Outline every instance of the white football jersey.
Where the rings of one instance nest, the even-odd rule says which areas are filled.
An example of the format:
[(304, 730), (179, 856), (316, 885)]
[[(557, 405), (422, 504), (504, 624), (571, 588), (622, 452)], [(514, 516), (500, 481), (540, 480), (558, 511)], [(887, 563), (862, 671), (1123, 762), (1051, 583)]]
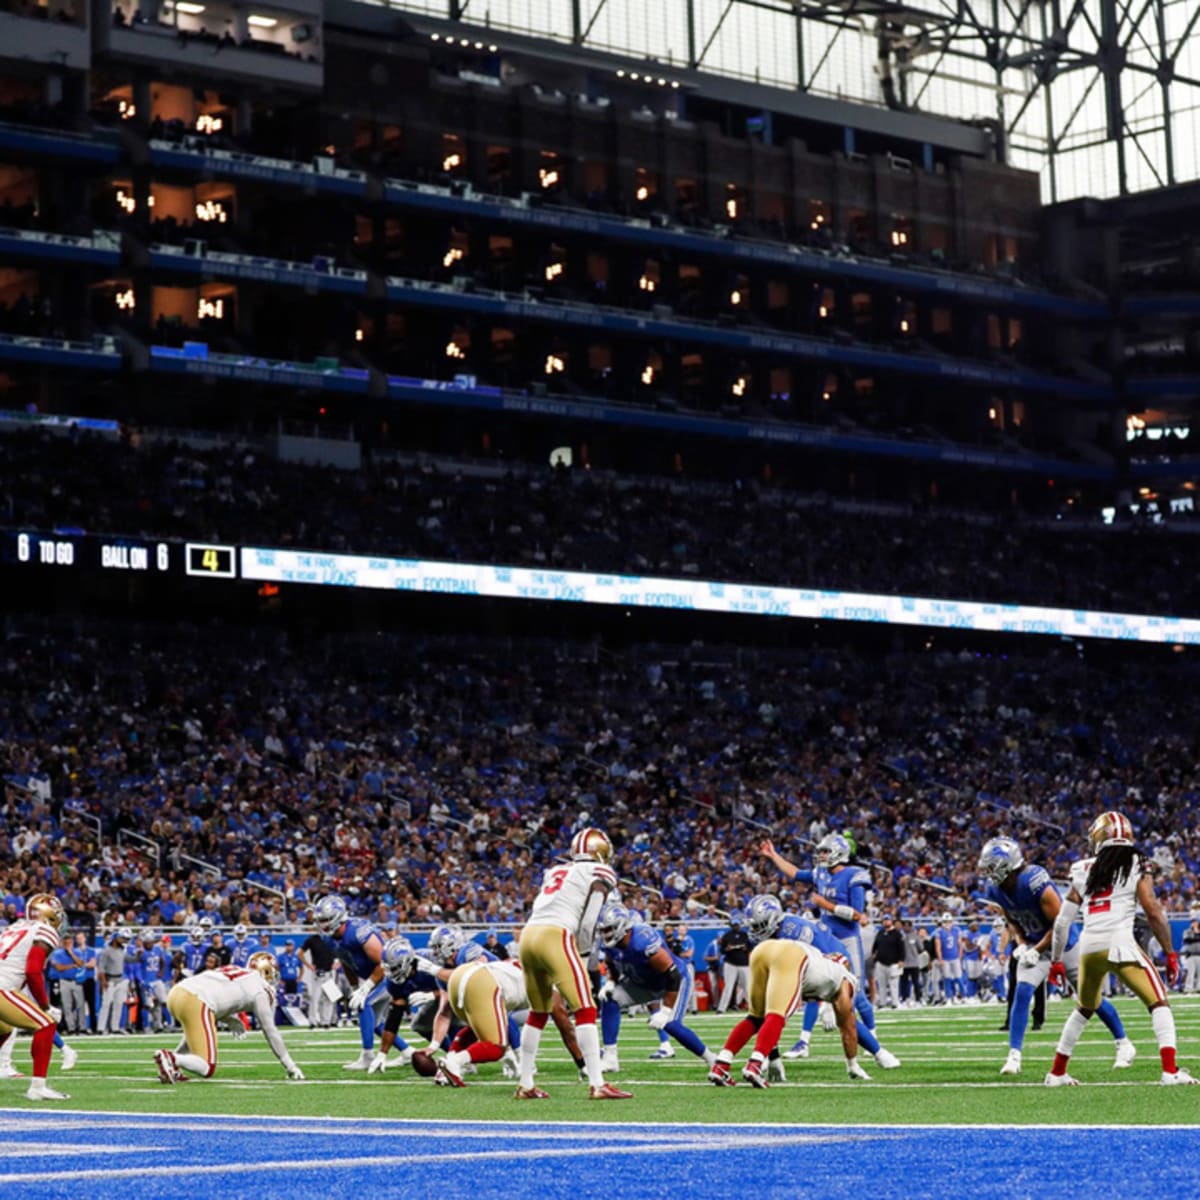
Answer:
[[(611, 867), (595, 861), (578, 861), (553, 867), (546, 871), (541, 889), (532, 906), (528, 923), (554, 926), (571, 931), (590, 947), (592, 940), (591, 931), (580, 929), (594, 883), (602, 883), (606, 895), (617, 887), (617, 877)], [(598, 910), (593, 897), (591, 909), (598, 916)]]
[(177, 986), (195, 995), (212, 1010), (217, 1018), (225, 1018), (236, 1013), (257, 1012), (259, 996), (264, 999), (273, 1018), (274, 993), (260, 973), (232, 965), (202, 972), (181, 981)]
[(20, 920), (0, 932), (0, 989), (15, 990), (23, 988), (26, 982), (26, 970), (30, 952), (36, 943), (42, 943), (50, 953), (60, 946), (59, 934), (52, 926), (45, 922), (33, 920)]
[(1071, 886), (1082, 898), (1083, 936), (1089, 941), (1118, 937), (1132, 938), (1134, 920), (1138, 906), (1137, 887), (1144, 872), (1140, 858), (1135, 855), (1129, 875), (1112, 888), (1095, 895), (1088, 895), (1086, 891), (1087, 878), (1095, 859), (1090, 857), (1072, 864), (1069, 877)]
[(807, 964), (801, 986), (801, 994), (805, 1001), (818, 1000), (832, 1001), (840, 992), (843, 982), (849, 981), (853, 988), (857, 986), (853, 975), (839, 962), (809, 948)]

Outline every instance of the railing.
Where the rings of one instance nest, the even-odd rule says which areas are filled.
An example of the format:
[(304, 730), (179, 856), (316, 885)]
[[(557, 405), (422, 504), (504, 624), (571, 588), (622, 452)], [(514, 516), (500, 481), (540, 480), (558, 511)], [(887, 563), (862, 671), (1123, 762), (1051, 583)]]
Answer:
[(98, 847), (103, 843), (102, 824), (100, 819), (82, 808), (64, 803), (62, 820), (66, 819), (68, 813), (72, 819), (93, 827)]
[(175, 852), (173, 856), (180, 862), (190, 863), (199, 868), (206, 874), (210, 875), (219, 882), (222, 878), (222, 872), (220, 868), (213, 864), (186, 854)]
[(128, 841), (134, 843), (135, 852), (150, 855), (153, 859), (156, 870), (160, 868), (161, 862), (161, 848), (158, 843), (147, 837), (127, 829), (120, 829), (117, 834), (117, 846), (124, 849)]

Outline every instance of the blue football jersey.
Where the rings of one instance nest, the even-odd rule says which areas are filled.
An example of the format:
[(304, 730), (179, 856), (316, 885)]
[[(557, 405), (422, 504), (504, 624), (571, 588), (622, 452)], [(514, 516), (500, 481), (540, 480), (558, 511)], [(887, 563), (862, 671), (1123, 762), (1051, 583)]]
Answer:
[(142, 960), (142, 979), (144, 983), (152, 983), (158, 980), (165, 979), (168, 972), (169, 962), (165, 953), (159, 946), (155, 945), (145, 951)]
[(960, 943), (961, 931), (956, 925), (939, 927), (936, 931), (936, 937), (942, 960), (952, 961), (960, 958)]
[(845, 950), (843, 945), (823, 921), (814, 921), (792, 914), (786, 914), (775, 935), (776, 939), (798, 941), (811, 945), (822, 954), (838, 954), (844, 956)]
[(382, 955), (384, 940), (380, 932), (371, 922), (359, 917), (348, 917), (341, 937), (330, 936), (325, 939), (331, 943), (338, 954), (349, 961), (360, 980), (364, 980), (371, 976), (378, 964), (369, 957), (366, 948), (375, 941)]
[(185, 968), (193, 974), (198, 973), (204, 970), (204, 960), (209, 948), (209, 943), (197, 944), (189, 941), (184, 947), (184, 956)]
[(672, 961), (681, 973), (686, 972), (686, 965), (670, 952), (661, 933), (646, 924), (635, 924), (630, 932), (628, 945), (606, 948), (605, 952), (609, 962), (615, 964), (621, 977), (626, 978), (649, 991), (662, 993), (666, 991), (666, 976), (649, 962), (661, 950), (666, 950)]
[(406, 980), (401, 985), (388, 980), (386, 985), (388, 994), (393, 1000), (406, 999), (415, 993), (435, 993), (442, 986), (439, 981), (429, 974), (417, 970)]
[[(1041, 866), (1029, 863), (1018, 872), (1012, 894), (993, 882), (988, 882), (983, 890), (986, 899), (1001, 906), (1009, 923), (1018, 928), (1025, 943), (1037, 943), (1052, 929), (1053, 923), (1047, 919), (1042, 909), (1041, 898), (1047, 890), (1062, 898), (1047, 871)], [(1078, 938), (1078, 929), (1073, 925), (1068, 940), (1068, 948), (1074, 945)]]
[(235, 938), (231, 946), (231, 964), (240, 967), (245, 967), (250, 957), (259, 947), (248, 938), (239, 943)]
[[(845, 864), (835, 871), (825, 866), (818, 866), (810, 870), (799, 870), (794, 877), (800, 882), (812, 884), (821, 896), (837, 905), (845, 905), (860, 913), (866, 911), (866, 893), (872, 886), (869, 872), (865, 868)], [(843, 919), (825, 910), (822, 919), (839, 940), (859, 937), (860, 927), (856, 921)]]

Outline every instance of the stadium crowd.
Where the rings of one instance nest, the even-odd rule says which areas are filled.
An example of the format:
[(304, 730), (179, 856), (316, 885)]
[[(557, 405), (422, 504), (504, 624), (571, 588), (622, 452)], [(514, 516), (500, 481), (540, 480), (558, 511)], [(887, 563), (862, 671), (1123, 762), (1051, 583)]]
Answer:
[(260, 451), (234, 446), (204, 451), (156, 441), (139, 446), (82, 436), (76, 440), (15, 433), (0, 440), (0, 525), (180, 537), (261, 545), (644, 575), (709, 578), (793, 586), (1180, 615), (1200, 614), (1200, 588), (1191, 569), (1193, 523), (1185, 514), (1164, 525), (1134, 524), (1106, 528), (1098, 518), (1056, 521), (1051, 516), (855, 502), (797, 485), (739, 481), (719, 483), (511, 466), (488, 475), (379, 459), (356, 472), (286, 463)]
[[(902, 916), (931, 917), (946, 908), (948, 889), (970, 897), (981, 843), (998, 832), (1013, 834), (1060, 879), (1079, 852), (1090, 816), (1115, 805), (1128, 814), (1159, 870), (1158, 889), (1170, 911), (1185, 913), (1197, 903), (1200, 862), (1195, 731), (1200, 728), (1200, 668), (1184, 656), (1139, 663), (1137, 672), (1086, 662), (1069, 646), (1003, 656), (912, 650), (865, 654), (848, 649), (743, 651), (741, 657), (647, 647), (614, 655), (584, 644), (343, 635), (308, 642), (261, 630), (89, 624), (85, 630), (30, 621), (11, 624), (0, 669), (0, 771), (9, 782), (0, 814), (0, 906), (36, 890), (53, 891), (68, 909), (153, 928), (182, 926), (206, 913), (227, 924), (285, 924), (331, 888), (386, 927), (452, 919), (480, 925), (521, 922), (543, 872), (583, 825), (602, 822), (613, 836), (630, 900), (656, 918), (720, 916), (783, 882), (757, 850), (765, 833), (795, 859), (826, 831), (849, 831), (874, 871), (880, 907)], [(156, 861), (122, 832), (138, 833), (158, 847)], [(214, 865), (218, 884), (192, 859)]]

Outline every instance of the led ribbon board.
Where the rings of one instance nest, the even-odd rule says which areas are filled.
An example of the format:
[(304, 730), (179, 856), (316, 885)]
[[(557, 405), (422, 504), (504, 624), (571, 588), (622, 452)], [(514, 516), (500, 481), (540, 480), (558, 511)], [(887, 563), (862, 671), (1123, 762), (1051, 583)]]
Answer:
[(726, 582), (599, 574), (480, 564), (468, 564), (245, 547), (241, 548), (241, 576), (245, 580), (531, 600), (569, 602), (834, 621), (867, 622), (923, 627), (1161, 643), (1200, 644), (1200, 619), (996, 603), (830, 591)]

